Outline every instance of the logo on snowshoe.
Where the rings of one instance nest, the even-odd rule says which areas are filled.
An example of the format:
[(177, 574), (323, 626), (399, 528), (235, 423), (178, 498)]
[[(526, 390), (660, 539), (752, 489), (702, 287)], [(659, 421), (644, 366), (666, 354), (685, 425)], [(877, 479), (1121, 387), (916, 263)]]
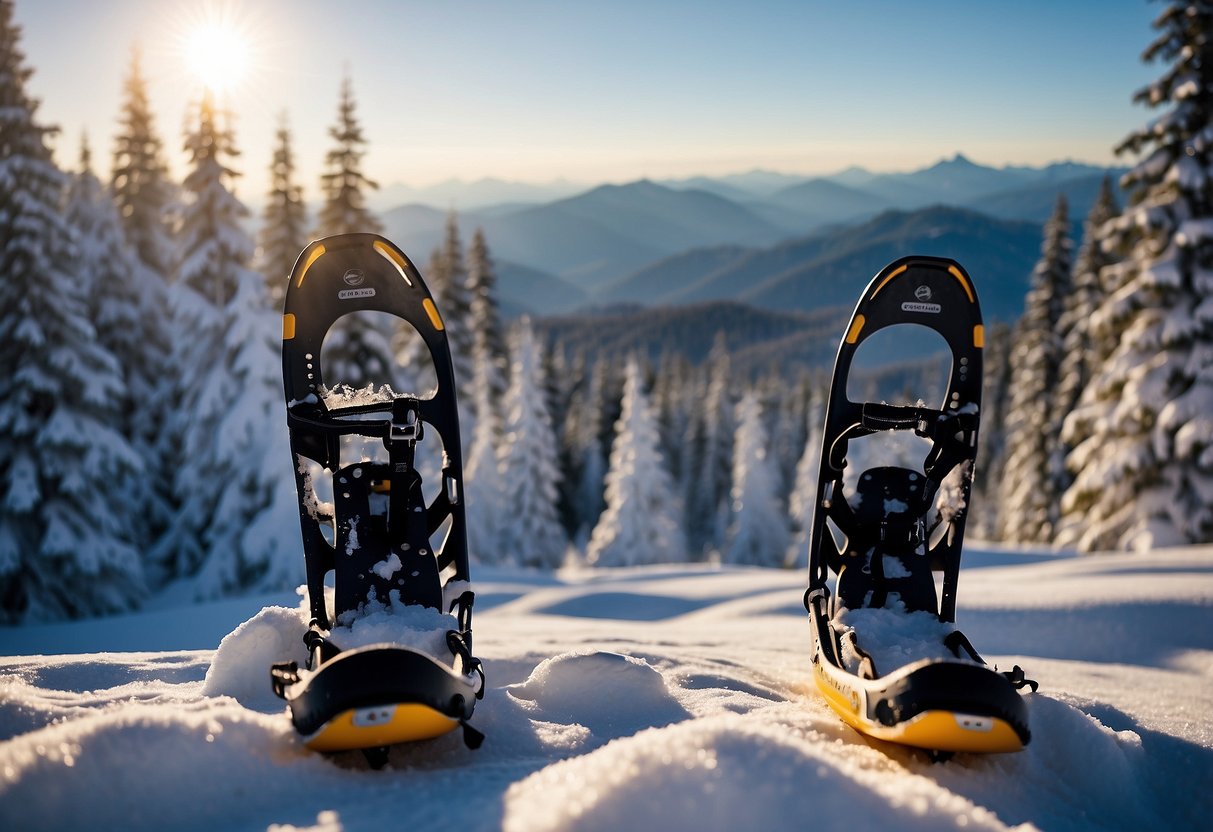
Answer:
[(361, 286), (365, 280), (365, 274), (363, 269), (348, 269), (344, 274), (342, 279), (345, 284), (352, 287)]
[(340, 290), (337, 297), (342, 300), (350, 299), (375, 297), (377, 291), (371, 287), (365, 288)]
[(901, 308), (902, 312), (937, 314), (943, 310), (939, 304), (929, 302), (933, 296), (933, 292), (929, 286), (924, 284), (917, 287), (914, 292), (917, 302), (909, 301), (902, 303)]

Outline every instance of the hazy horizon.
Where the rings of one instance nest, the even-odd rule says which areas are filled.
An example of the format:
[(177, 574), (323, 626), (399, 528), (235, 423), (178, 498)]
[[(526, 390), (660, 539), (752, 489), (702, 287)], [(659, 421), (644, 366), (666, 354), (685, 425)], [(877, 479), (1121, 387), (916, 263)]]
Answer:
[(107, 176), (131, 51), (139, 46), (156, 125), (174, 176), (183, 173), (182, 132), (189, 106), (203, 87), (183, 56), (189, 36), (207, 21), (221, 20), (248, 43), (248, 69), (222, 96), (234, 116), (240, 196), (256, 201), (266, 190), (274, 129), (285, 112), (306, 197), (314, 200), (343, 74), (349, 72), (368, 149), (363, 170), (385, 188), (400, 183), (419, 189), (451, 180), (591, 184), (738, 174), (758, 169), (803, 176), (827, 175), (857, 164), (875, 172), (919, 170), (958, 153), (987, 167), (1040, 166), (1069, 159), (1099, 166), (1119, 164), (1112, 147), (1151, 116), (1130, 97), (1159, 71), (1140, 62), (1158, 5), (1088, 1), (1058, 4), (1035, 0), (1003, 8), (948, 1), (866, 4), (864, 8), (793, 2), (620, 3), (605, 7), (527, 0), (506, 6), (480, 2), (422, 3), (356, 0), (335, 11), (321, 0), (264, 0), (260, 2), (17, 0), (15, 14), (41, 120), (62, 128), (54, 146), (61, 166), (78, 167), (80, 134), (88, 133), (97, 171)]

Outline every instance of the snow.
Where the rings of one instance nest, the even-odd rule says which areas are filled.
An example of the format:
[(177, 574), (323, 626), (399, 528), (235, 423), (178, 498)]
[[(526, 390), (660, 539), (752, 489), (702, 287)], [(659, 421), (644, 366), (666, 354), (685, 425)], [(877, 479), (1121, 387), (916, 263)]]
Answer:
[[(471, 722), (488, 736), (479, 751), (466, 750), (457, 733), (392, 751), (387, 769), (371, 772), (357, 753), (326, 757), (304, 750), (268, 680), (269, 662), (302, 658), (303, 610), (297, 598), (268, 596), (160, 609), (92, 621), (0, 628), (0, 764), (0, 827), (7, 829), (307, 829), (328, 832), (409, 826), (467, 830), (843, 828), (966, 829), (1204, 828), (1213, 801), (1213, 547), (1079, 557), (1036, 550), (970, 548), (961, 575), (957, 624), (992, 665), (1021, 665), (1042, 687), (1027, 697), (1034, 740), (1024, 752), (1006, 755), (962, 755), (935, 765), (919, 752), (861, 738), (828, 708), (811, 681), (802, 571), (694, 565), (543, 571), (501, 567), (476, 570), (475, 652), (485, 663), (489, 686)], [(939, 623), (877, 611), (850, 611), (910, 642)]]
[[(886, 675), (904, 666), (923, 660), (956, 661), (957, 657), (943, 644), (943, 640), (957, 627), (942, 623), (936, 617), (925, 611), (907, 612), (890, 603), (889, 608), (842, 610), (835, 621), (854, 631), (859, 647), (870, 656), (879, 675)], [(843, 639), (843, 661), (850, 672), (858, 674), (861, 660), (850, 639)], [(886, 569), (890, 558), (885, 556)]]

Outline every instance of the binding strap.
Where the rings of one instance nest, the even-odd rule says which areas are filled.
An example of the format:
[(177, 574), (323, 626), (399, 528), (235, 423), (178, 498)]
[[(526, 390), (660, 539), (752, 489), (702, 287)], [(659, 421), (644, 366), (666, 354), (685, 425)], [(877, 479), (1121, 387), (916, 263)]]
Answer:
[(409, 576), (400, 590), (400, 600), (406, 604), (414, 604), (442, 609), (442, 586), (437, 561), (429, 539), (428, 519), (422, 487), (422, 478), (415, 466), (416, 445), (424, 433), (417, 397), (400, 396), (393, 401), (391, 429), (386, 441), (389, 453), (390, 479), (391, 487), (388, 516), (388, 536), (393, 553), (399, 557), (404, 575)]

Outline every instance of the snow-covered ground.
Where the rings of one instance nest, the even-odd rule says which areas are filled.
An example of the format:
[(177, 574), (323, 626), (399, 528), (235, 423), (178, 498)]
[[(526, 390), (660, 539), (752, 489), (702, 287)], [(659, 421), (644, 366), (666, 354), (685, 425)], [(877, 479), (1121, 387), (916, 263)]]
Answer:
[[(358, 753), (328, 758), (304, 750), (268, 686), (268, 661), (297, 648), (299, 621), (294, 597), (245, 599), (94, 621), (0, 630), (0, 736), (0, 829), (318, 829), (696, 830), (786, 828), (1004, 829), (1207, 829), (1213, 798), (1213, 548), (1078, 558), (1015, 552), (969, 551), (961, 583), (959, 624), (986, 658), (1002, 667), (1020, 663), (1042, 686), (1029, 700), (1033, 741), (1023, 753), (929, 762), (921, 753), (864, 739), (836, 719), (811, 684), (802, 573), (746, 568), (666, 567), (551, 573), (477, 570), (476, 652), (484, 659), (490, 687), (472, 721), (488, 738), (480, 751), (465, 750), (458, 733), (392, 752), (388, 769), (370, 772)], [(221, 637), (266, 606), (281, 605), (244, 632), (244, 648), (212, 665)]]

